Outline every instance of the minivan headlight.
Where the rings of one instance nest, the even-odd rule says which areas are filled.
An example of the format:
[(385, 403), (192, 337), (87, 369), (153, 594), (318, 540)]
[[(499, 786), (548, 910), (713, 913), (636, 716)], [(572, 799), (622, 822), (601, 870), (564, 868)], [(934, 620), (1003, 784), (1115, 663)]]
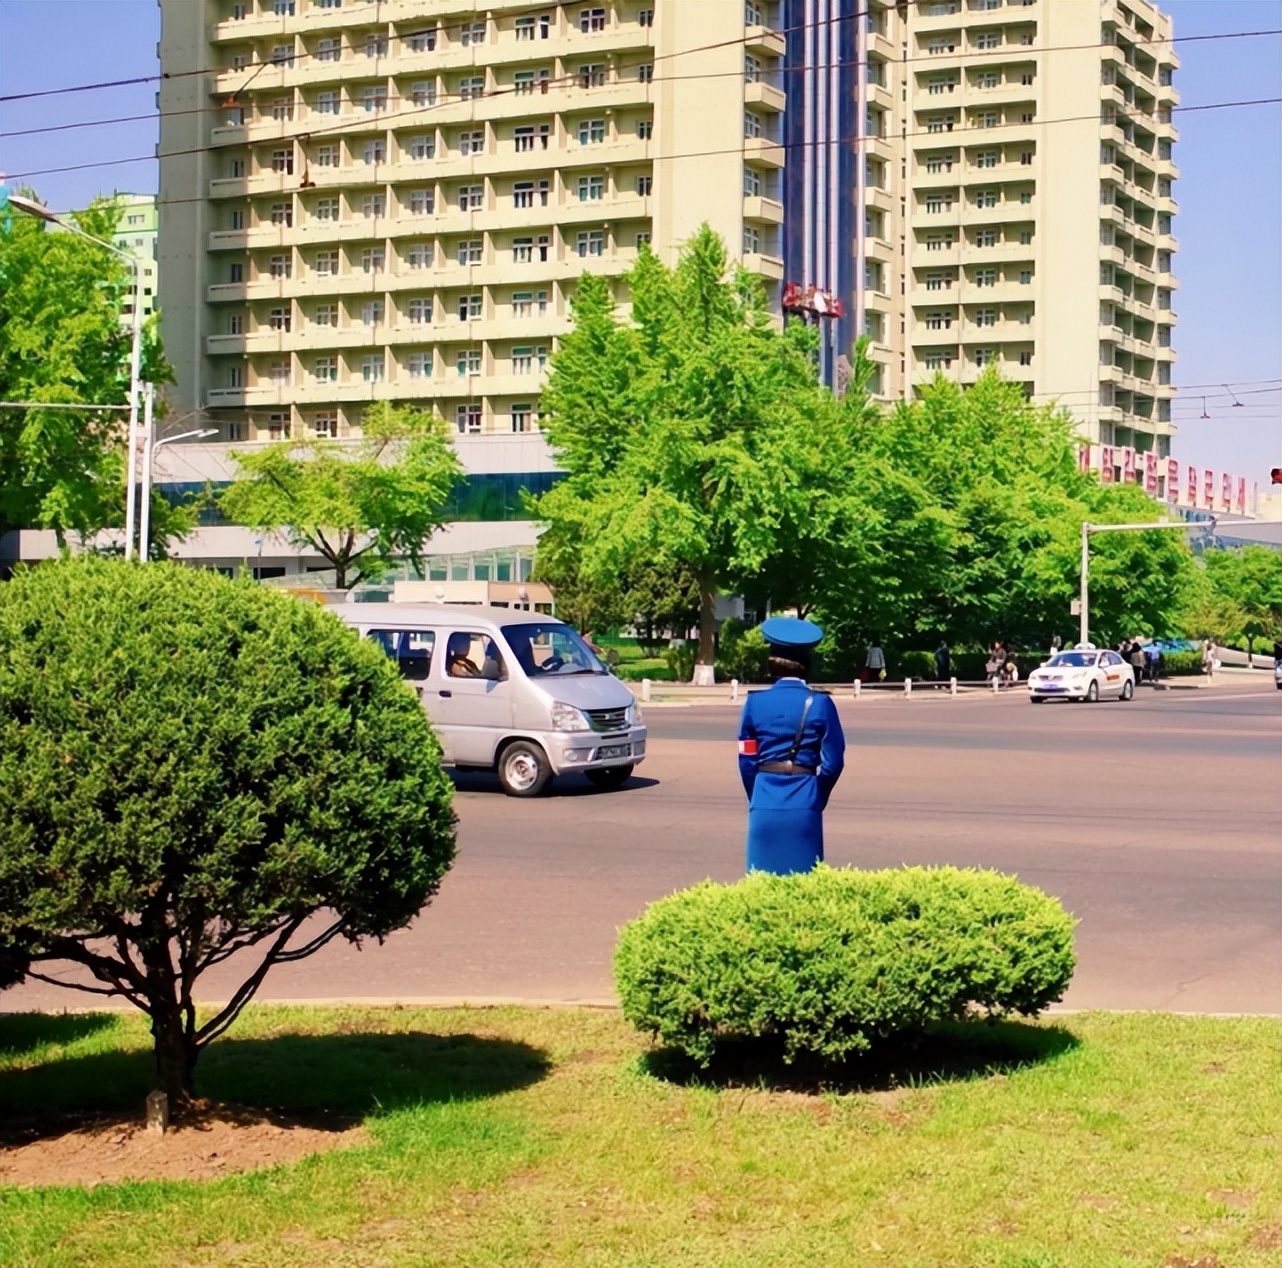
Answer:
[(626, 720), (628, 726), (639, 726), (643, 721), (643, 715), (640, 705), (634, 701), (627, 709)]
[(553, 729), (559, 732), (576, 732), (590, 729), (589, 723), (581, 710), (569, 704), (562, 702), (554, 702), (552, 706), (552, 721)]

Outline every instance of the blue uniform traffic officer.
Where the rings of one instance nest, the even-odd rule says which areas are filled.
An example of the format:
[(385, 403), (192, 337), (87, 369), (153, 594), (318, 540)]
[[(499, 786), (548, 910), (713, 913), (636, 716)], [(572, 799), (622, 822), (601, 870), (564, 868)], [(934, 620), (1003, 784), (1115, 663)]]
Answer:
[(766, 666), (773, 684), (768, 690), (748, 694), (739, 731), (739, 769), (749, 801), (747, 869), (782, 874), (808, 871), (823, 859), (823, 812), (844, 765), (845, 742), (836, 707), (829, 695), (813, 691), (806, 682), (812, 651), (824, 634), (815, 623), (794, 618), (770, 618), (760, 628), (772, 651)]

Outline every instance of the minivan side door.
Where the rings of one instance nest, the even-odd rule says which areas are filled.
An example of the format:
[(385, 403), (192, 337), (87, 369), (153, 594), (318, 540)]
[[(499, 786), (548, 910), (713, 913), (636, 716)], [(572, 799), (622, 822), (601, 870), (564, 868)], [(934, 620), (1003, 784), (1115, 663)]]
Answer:
[(444, 748), (447, 761), (459, 765), (492, 766), (499, 742), (511, 731), (513, 714), (513, 690), (506, 658), (495, 636), (482, 630), (463, 628), (439, 631), (444, 646), (438, 654), (429, 680), (424, 684), (423, 700)]

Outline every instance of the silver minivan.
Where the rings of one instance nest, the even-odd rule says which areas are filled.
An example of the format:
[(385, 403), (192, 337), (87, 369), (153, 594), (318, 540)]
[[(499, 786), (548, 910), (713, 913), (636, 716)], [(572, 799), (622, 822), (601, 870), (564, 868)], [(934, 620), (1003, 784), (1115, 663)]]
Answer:
[(459, 769), (495, 769), (507, 794), (527, 798), (543, 792), (555, 775), (579, 770), (596, 786), (609, 789), (620, 787), (645, 755), (646, 733), (634, 695), (598, 658), (571, 626), (543, 613), (472, 605), (347, 603), (331, 609), (363, 636), (378, 643), (417, 691), (441, 743), (445, 763)]

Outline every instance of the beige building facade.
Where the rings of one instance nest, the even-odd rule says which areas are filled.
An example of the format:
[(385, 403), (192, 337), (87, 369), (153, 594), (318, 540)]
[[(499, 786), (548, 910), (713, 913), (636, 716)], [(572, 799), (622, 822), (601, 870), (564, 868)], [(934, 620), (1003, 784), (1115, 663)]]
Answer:
[(1058, 401), (1073, 412), (1084, 438), (1095, 444), (1170, 452), (1174, 316), (1174, 160), (1175, 57), (1170, 18), (1143, 0), (923, 0), (902, 6), (871, 0), (863, 123), (866, 132), (862, 232), (862, 325), (880, 367), (880, 392), (887, 400), (907, 397), (939, 373), (969, 384), (991, 363), (1038, 401)]
[[(680, 243), (707, 220), (772, 288), (783, 277), (778, 245), (783, 209), (776, 195), (783, 94), (767, 81), (784, 43), (771, 27), (779, 6), (724, 0), (627, 0), (535, 6), (519, 0), (162, 0), (162, 67), (161, 200), (162, 309), (180, 409), (200, 408), (226, 441), (354, 434), (370, 401), (392, 398), (436, 410), (461, 436), (538, 431), (539, 390), (556, 340), (568, 330), (574, 283), (585, 270), (618, 279), (647, 243), (671, 262)], [(745, 63), (762, 72), (745, 80)]]

